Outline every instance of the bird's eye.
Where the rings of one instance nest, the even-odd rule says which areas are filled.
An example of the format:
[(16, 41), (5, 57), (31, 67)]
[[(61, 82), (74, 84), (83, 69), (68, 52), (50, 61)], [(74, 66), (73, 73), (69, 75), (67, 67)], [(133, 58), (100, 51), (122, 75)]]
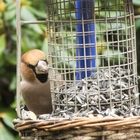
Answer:
[(28, 64), (27, 66), (32, 69), (35, 69), (36, 65)]
[[(39, 62), (40, 62), (40, 59), (36, 65), (29, 64), (23, 61), (22, 62), (28, 66), (26, 67), (28, 67), (34, 71), (36, 67), (37, 67)], [(48, 61), (45, 59), (41, 60), (41, 61), (44, 61), (48, 66)]]
[(37, 65), (38, 64), (35, 65), (29, 64), (26, 62), (22, 61), (22, 63), (24, 63), (26, 65), (28, 65), (26, 66), (34, 70)]

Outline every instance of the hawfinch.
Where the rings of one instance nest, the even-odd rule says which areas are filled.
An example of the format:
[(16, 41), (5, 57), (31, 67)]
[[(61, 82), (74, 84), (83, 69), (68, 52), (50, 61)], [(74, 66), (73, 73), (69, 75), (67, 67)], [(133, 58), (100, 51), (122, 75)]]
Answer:
[(48, 73), (49, 68), (48, 67), (48, 63), (46, 59), (45, 53), (40, 50), (36, 49), (33, 49), (23, 54), (21, 58), (21, 79), (22, 77), (21, 84), (21, 90), (22, 96), (28, 109), (33, 112), (37, 115), (45, 114), (53, 112), (52, 111), (52, 102), (50, 88), (50, 83)]

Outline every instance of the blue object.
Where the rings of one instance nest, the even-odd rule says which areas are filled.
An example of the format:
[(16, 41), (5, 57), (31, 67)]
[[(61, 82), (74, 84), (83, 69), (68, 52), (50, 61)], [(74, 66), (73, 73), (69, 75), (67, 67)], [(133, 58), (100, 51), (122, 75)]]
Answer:
[(77, 45), (76, 52), (76, 80), (80, 80), (84, 78), (85, 78), (85, 76), (89, 77), (93, 71), (92, 71), (95, 66), (95, 57), (96, 53), (95, 42), (95, 31), (94, 14), (94, 0), (76, 0), (76, 20), (77, 18), (76, 33), (77, 31), (76, 40)]

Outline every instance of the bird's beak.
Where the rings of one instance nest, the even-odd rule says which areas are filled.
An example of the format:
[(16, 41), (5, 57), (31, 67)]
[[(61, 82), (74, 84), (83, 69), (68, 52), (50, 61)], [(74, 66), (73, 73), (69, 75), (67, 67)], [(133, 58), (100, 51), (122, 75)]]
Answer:
[(49, 66), (47, 62), (42, 60), (39, 60), (37, 65), (36, 68), (36, 73), (41, 74), (43, 74), (48, 73), (49, 69)]

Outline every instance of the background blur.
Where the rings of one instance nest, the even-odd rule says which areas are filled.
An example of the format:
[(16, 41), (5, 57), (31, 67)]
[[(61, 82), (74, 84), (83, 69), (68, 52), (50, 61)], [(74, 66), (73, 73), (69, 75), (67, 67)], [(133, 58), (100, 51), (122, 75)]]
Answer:
[[(18, 139), (17, 132), (15, 132), (13, 128), (12, 121), (16, 116), (15, 107), (16, 79), (16, 16), (15, 10), (16, 8), (16, 0), (0, 0), (0, 140), (14, 140)], [(29, 24), (31, 25), (24, 25), (22, 28), (22, 52), (24, 52), (32, 48), (38, 48), (47, 51), (47, 37), (49, 33), (46, 30), (46, 29), (45, 25), (37, 24), (33, 25)], [(21, 0), (21, 16), (23, 20), (38, 20), (45, 19), (46, 15), (45, 9), (46, 5), (45, 4), (47, 0)], [(136, 35), (138, 59), (138, 73), (140, 76), (140, 0), (133, 0), (134, 10), (135, 10), (136, 22)], [(112, 2), (115, 0), (111, 0)]]

